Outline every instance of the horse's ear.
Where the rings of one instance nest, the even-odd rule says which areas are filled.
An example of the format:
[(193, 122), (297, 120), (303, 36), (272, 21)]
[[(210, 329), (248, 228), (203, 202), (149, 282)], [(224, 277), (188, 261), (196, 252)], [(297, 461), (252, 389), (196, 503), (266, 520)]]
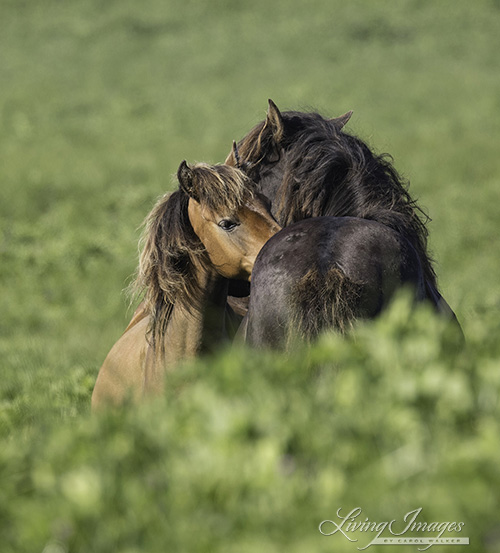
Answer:
[(269, 104), (266, 119), (266, 125), (271, 129), (273, 137), (276, 143), (279, 144), (283, 138), (284, 132), (284, 125), (283, 118), (278, 108), (274, 102), (270, 98), (267, 103)]
[(347, 124), (351, 117), (353, 113), (352, 109), (346, 113), (345, 114), (335, 118), (332, 118), (330, 121), (334, 123), (338, 128), (340, 130)]
[(236, 141), (233, 140), (232, 148), (232, 152), (235, 162), (235, 164), (236, 168), (241, 169), (241, 161), (238, 148)]
[(177, 172), (177, 176), (179, 184), (180, 189), (187, 194), (187, 195), (196, 199), (195, 194), (193, 183), (193, 170), (190, 168), (185, 160), (183, 160), (180, 165)]

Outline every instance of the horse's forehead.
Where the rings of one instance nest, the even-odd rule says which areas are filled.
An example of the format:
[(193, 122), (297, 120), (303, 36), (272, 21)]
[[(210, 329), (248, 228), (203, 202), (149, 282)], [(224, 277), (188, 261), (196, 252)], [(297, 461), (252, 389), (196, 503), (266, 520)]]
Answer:
[(265, 204), (261, 199), (254, 197), (255, 198), (248, 199), (238, 206), (231, 206), (223, 205), (217, 209), (211, 208), (206, 205), (200, 205), (200, 213), (203, 218), (208, 220), (210, 219), (214, 219), (221, 216), (228, 217), (244, 216), (246, 214), (256, 214), (260, 216), (269, 215), (269, 210)]
[(199, 215), (203, 220), (208, 221), (213, 221), (221, 217), (234, 217), (240, 212), (242, 208), (236, 208), (228, 206), (223, 205), (217, 208), (213, 208), (207, 205), (203, 204), (198, 204), (197, 206)]

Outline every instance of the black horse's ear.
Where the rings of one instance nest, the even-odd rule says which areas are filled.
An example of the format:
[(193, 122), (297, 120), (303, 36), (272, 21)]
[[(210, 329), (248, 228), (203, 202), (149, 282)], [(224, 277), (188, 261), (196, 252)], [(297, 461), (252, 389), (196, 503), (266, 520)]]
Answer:
[(283, 118), (278, 108), (274, 102), (270, 98), (268, 101), (268, 109), (266, 119), (266, 125), (271, 129), (273, 137), (276, 143), (279, 144), (283, 138), (284, 132), (284, 123)]
[(241, 169), (241, 161), (238, 148), (236, 141), (233, 140), (232, 151), (233, 156), (235, 161), (235, 164), (236, 168)]
[(185, 160), (183, 160), (180, 165), (177, 172), (177, 176), (179, 184), (180, 189), (184, 192), (189, 196), (195, 199), (195, 193), (193, 183), (193, 170), (190, 168)]
[(346, 113), (345, 114), (335, 118), (332, 118), (330, 121), (334, 123), (337, 127), (339, 131), (340, 130), (347, 124), (351, 117), (353, 113), (353, 110), (351, 110)]

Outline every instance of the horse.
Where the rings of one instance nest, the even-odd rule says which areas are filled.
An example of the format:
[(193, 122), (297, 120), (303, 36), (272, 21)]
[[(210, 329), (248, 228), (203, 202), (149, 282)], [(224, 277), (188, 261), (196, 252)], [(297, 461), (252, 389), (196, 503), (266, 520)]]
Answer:
[(424, 270), (416, 250), (404, 236), (383, 224), (362, 218), (325, 216), (307, 219), (291, 224), (273, 236), (264, 246), (257, 257), (252, 274), (252, 290), (247, 314), (239, 331), (239, 337), (251, 346), (288, 349), (295, 338), (311, 341), (326, 329), (344, 333), (352, 328), (357, 320), (374, 319), (389, 305), (397, 291), (406, 288), (411, 289), (415, 303), (426, 301), (425, 278)]
[(407, 184), (398, 174), (388, 154), (376, 155), (363, 140), (344, 131), (345, 127), (352, 115), (352, 110), (339, 117), (328, 119), (319, 114), (294, 111), (281, 112), (273, 101), (269, 100), (268, 115), (242, 138), (228, 156), (224, 163), (242, 168), (271, 202), (271, 211), (282, 227), (307, 218), (326, 216), (363, 218), (381, 223), (402, 235), (414, 247), (424, 271), (426, 295), (438, 312), (458, 323), (454, 314), (438, 290), (436, 274), (427, 247), (428, 232), (426, 226), (429, 218), (410, 195)]
[(249, 280), (256, 257), (263, 244), (281, 228), (270, 214), (267, 201), (258, 194), (255, 184), (240, 170), (224, 165), (197, 164), (190, 167), (184, 160), (177, 171), (179, 189), (160, 198), (146, 219), (142, 251), (134, 287), (144, 298), (125, 331), (109, 352), (99, 372), (92, 397), (92, 410), (97, 410), (105, 405), (123, 403), (129, 396), (134, 401), (162, 391), (166, 374), (182, 360), (210, 351), (227, 340), (228, 307), (226, 302), (229, 279)]

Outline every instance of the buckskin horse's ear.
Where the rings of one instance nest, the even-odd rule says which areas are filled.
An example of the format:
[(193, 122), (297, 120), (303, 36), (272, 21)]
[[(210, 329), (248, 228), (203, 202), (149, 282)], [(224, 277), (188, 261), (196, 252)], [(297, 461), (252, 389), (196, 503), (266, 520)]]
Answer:
[(180, 189), (187, 194), (187, 195), (196, 199), (195, 194), (193, 183), (193, 170), (190, 168), (185, 160), (183, 160), (180, 165), (177, 172), (177, 176), (179, 184)]
[(279, 144), (283, 138), (284, 132), (284, 125), (283, 118), (278, 108), (274, 102), (270, 98), (268, 101), (269, 104), (266, 119), (266, 125), (271, 129), (273, 137), (276, 143)]
[(332, 118), (330, 121), (334, 123), (338, 128), (338, 130), (340, 130), (347, 124), (351, 117), (353, 113), (353, 110), (351, 110), (346, 113), (345, 114), (335, 118)]

